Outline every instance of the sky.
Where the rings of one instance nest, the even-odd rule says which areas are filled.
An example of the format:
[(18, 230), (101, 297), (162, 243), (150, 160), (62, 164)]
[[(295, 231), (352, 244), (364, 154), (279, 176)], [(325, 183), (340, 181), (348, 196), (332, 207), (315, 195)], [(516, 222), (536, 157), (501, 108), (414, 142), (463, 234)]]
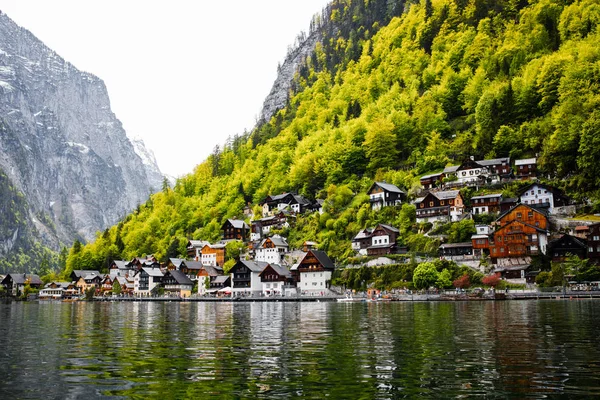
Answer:
[(313, 15), (320, 12), (331, 0), (168, 0), (0, 0), (0, 9), (19, 25), (27, 29), (76, 68), (93, 74), (104, 80), (109, 93), (112, 109), (130, 137), (141, 137), (148, 148), (154, 152), (162, 172), (176, 177), (189, 173), (210, 154), (216, 145), (222, 145), (229, 136), (252, 130), (277, 74), (278, 63), (283, 63), (287, 51), (301, 31), (307, 32)]

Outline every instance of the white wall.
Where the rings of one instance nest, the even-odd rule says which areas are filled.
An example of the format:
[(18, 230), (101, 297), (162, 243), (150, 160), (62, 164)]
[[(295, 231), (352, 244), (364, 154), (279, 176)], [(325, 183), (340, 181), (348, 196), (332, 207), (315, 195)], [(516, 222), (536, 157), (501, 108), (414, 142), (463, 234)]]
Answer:
[(327, 290), (326, 281), (331, 280), (332, 271), (324, 271), (322, 272), (302, 272), (300, 275), (299, 289), (302, 291), (316, 291), (318, 292)]

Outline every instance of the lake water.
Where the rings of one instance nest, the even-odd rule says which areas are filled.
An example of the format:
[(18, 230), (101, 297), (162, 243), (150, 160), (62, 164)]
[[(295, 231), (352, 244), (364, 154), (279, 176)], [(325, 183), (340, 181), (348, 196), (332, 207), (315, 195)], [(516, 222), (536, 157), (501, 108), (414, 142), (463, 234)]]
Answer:
[(600, 302), (592, 300), (545, 301), (386, 303), (17, 303), (0, 305), (0, 399), (158, 398), (169, 399), (194, 398), (253, 398), (278, 399), (299, 398), (366, 399), (478, 397), (497, 398), (591, 397), (600, 395)]

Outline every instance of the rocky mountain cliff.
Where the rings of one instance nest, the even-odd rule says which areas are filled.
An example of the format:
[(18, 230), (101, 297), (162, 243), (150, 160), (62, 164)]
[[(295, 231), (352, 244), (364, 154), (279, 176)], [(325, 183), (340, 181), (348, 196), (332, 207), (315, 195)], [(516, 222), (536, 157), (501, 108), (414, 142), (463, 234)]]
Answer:
[[(22, 194), (28, 206), (27, 215), (19, 215), (18, 221), (27, 220), (31, 233), (46, 246), (58, 250), (60, 243), (70, 244), (76, 238), (92, 240), (96, 232), (115, 223), (138, 205), (146, 200), (153, 189), (159, 189), (163, 179), (153, 157), (140, 157), (111, 109), (107, 90), (102, 80), (91, 74), (80, 71), (60, 57), (28, 31), (20, 27), (0, 11), (0, 168), (6, 175), (6, 186), (15, 189)], [(18, 236), (23, 233), (4, 228), (0, 240), (0, 256), (23, 251), (8, 243), (18, 243)], [(17, 212), (9, 205), (2, 204), (7, 212)], [(138, 148), (143, 150), (143, 144), (137, 143)]]

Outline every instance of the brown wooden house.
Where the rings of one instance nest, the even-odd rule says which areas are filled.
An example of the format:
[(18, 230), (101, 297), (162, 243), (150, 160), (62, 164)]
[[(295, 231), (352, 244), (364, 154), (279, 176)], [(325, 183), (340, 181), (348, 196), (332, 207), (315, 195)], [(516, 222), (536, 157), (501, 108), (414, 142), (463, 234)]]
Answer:
[(452, 191), (430, 192), (424, 197), (415, 201), (416, 209), (416, 214), (417, 222), (432, 222), (439, 221), (443, 222), (458, 221), (460, 215), (464, 214), (464, 201), (459, 190), (450, 190)]
[(374, 182), (367, 192), (370, 198), (372, 209), (377, 210), (383, 207), (401, 205), (407, 196), (405, 192), (400, 189), (395, 185), (385, 182)]
[(440, 186), (442, 184), (444, 177), (445, 179), (445, 174), (442, 172), (439, 173), (431, 174), (420, 177), (420, 182), (422, 187), (426, 190), (433, 189)]
[(530, 158), (528, 159), (521, 159), (515, 161), (515, 175), (517, 179), (525, 180), (537, 177), (537, 158)]
[(565, 261), (570, 256), (577, 256), (581, 259), (587, 258), (587, 248), (585, 240), (566, 234), (558, 238), (550, 241), (548, 244), (548, 255), (552, 257), (552, 261), (557, 262)]
[(236, 240), (247, 241), (249, 237), (251, 229), (244, 221), (240, 220), (229, 219), (222, 225), (221, 229), (223, 232), (223, 240)]
[(203, 247), (201, 254), (201, 262), (203, 265), (216, 266), (223, 266), (225, 259), (225, 253), (226, 249), (224, 244), (216, 244), (212, 245), (208, 244)]
[(592, 262), (596, 264), (600, 264), (600, 223), (596, 223), (589, 226), (589, 230), (587, 234), (587, 256)]
[(477, 196), (473, 196), (470, 201), (472, 213), (476, 215), (480, 214), (499, 213), (502, 200), (502, 196), (501, 192), (496, 194), (492, 194)]

